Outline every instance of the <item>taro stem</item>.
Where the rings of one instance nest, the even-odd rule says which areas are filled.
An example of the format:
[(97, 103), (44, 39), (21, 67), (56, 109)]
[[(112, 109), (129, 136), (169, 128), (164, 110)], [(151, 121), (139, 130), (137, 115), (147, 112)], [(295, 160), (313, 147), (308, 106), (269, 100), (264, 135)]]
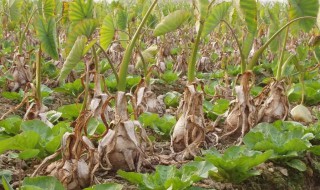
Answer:
[(42, 106), (41, 89), (41, 51), (42, 53), (41, 49), (41, 45), (40, 45), (37, 56), (36, 57), (36, 88), (35, 97), (36, 105), (38, 106), (38, 110), (40, 110)]
[(287, 38), (288, 40), (289, 27), (287, 27), (284, 40), (283, 42), (283, 46), (281, 51), (280, 58), (278, 63), (278, 67), (276, 76), (276, 80), (279, 81), (281, 77), (282, 69), (283, 66), (284, 52), (286, 48)]
[(258, 60), (264, 51), (273, 40), (285, 29), (293, 23), (300, 20), (305, 19), (317, 19), (317, 17), (309, 16), (303, 16), (305, 17), (300, 17), (292, 20), (285, 25), (276, 32), (264, 45), (255, 52), (253, 56), (248, 65), (247, 70), (252, 70), (255, 65), (256, 63), (257, 65)]
[(136, 42), (139, 37), (141, 31), (151, 12), (157, 3), (158, 0), (154, 0), (154, 1), (143, 18), (134, 35), (133, 36), (133, 37), (129, 43), (128, 46), (125, 51), (124, 56), (121, 63), (119, 73), (119, 80), (117, 88), (118, 91), (125, 91), (126, 87), (126, 79), (128, 67), (131, 57), (134, 47)]
[(201, 38), (201, 34), (203, 30), (204, 26), (204, 21), (202, 20), (200, 20), (200, 24), (196, 39), (195, 44), (194, 42), (192, 53), (188, 66), (188, 83), (190, 83), (194, 82), (195, 78), (196, 68), (196, 63), (197, 53), (198, 51)]

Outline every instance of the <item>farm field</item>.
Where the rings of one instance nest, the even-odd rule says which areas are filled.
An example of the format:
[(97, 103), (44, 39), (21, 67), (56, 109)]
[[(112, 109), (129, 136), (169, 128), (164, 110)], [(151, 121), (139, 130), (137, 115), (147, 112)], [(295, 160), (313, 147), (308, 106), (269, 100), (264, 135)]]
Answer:
[(218, 1), (212, 0), (175, 1), (146, 0), (114, 1), (74, 0), (70, 1), (52, 0), (2, 0), (0, 6), (1, 19), (0, 36), (0, 190), (22, 189), (69, 190), (131, 189), (154, 190), (201, 190), (205, 189), (228, 190), (244, 189), (265, 190), (320, 189), (320, 33), (319, 0), (290, 0), (286, 3), (249, 0)]

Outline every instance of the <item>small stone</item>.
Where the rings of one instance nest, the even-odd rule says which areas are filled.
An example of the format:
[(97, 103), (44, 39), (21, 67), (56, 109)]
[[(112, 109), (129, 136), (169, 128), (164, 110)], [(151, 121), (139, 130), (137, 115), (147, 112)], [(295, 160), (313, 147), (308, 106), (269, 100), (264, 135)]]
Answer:
[(300, 105), (295, 106), (291, 111), (292, 118), (296, 121), (309, 123), (312, 122), (312, 116), (310, 111), (304, 106), (300, 104)]
[(268, 168), (268, 171), (273, 172), (274, 172), (274, 168)]
[(288, 170), (284, 168), (280, 168), (279, 170), (284, 176), (288, 176)]

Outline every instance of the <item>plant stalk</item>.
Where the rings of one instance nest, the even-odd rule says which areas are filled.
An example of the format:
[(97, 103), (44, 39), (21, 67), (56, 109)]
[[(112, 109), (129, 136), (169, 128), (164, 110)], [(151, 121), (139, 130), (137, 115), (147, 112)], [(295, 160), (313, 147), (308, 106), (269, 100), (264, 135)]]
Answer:
[(280, 58), (278, 63), (278, 67), (276, 76), (276, 80), (279, 81), (281, 78), (282, 68), (283, 64), (284, 54), (286, 47), (288, 36), (289, 31), (289, 27), (287, 27), (284, 40), (283, 43), (282, 49), (281, 51)]
[(158, 0), (154, 0), (154, 1), (143, 18), (141, 22), (131, 40), (128, 45), (124, 54), (124, 56), (120, 66), (119, 75), (118, 73), (119, 79), (119, 80), (117, 88), (118, 91), (125, 91), (126, 87), (126, 79), (128, 67), (135, 44), (139, 36), (144, 24), (145, 24), (151, 12), (155, 6), (157, 4)]
[(295, 22), (304, 19), (317, 19), (317, 17), (309, 16), (303, 16), (305, 17), (300, 17), (292, 20), (285, 25), (276, 32), (263, 46), (259, 48), (259, 50), (255, 52), (252, 58), (248, 64), (247, 70), (252, 70), (255, 65), (256, 63), (257, 65), (258, 60), (264, 51), (273, 40), (285, 29), (290, 25)]
[(40, 45), (37, 56), (36, 57), (36, 91), (35, 95), (36, 105), (40, 107), (37, 108), (41, 109), (42, 105), (41, 90), (41, 51), (42, 53), (41, 49), (41, 45)]
[(201, 34), (203, 30), (204, 26), (204, 21), (200, 21), (200, 24), (196, 39), (195, 44), (194, 42), (193, 47), (192, 54), (190, 60), (188, 64), (188, 83), (191, 83), (195, 81), (196, 67), (196, 63), (197, 55), (201, 38)]

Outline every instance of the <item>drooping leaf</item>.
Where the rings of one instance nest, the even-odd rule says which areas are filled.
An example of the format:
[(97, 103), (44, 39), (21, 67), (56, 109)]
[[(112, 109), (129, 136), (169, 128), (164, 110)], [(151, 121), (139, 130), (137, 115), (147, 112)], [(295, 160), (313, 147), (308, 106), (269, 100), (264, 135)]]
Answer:
[(94, 32), (96, 28), (98, 25), (97, 20), (93, 19), (86, 19), (79, 22), (78, 22), (74, 25), (73, 25), (68, 33), (68, 36), (65, 49), (66, 55), (68, 55), (74, 45), (74, 44), (78, 37), (83, 35), (87, 37), (88, 40)]
[(23, 0), (10, 0), (8, 1), (9, 7), (9, 12), (10, 20), (15, 22), (19, 21), (19, 20), (21, 16), (21, 9), (23, 2)]
[(50, 176), (39, 176), (33, 178), (27, 177), (25, 178), (22, 184), (22, 189), (24, 189), (24, 187), (32, 186), (37, 188), (49, 190), (65, 190), (65, 189), (61, 183), (54, 177)]
[(115, 28), (114, 26), (112, 17), (108, 15), (104, 18), (100, 31), (100, 45), (106, 50), (112, 41), (115, 33)]
[[(143, 59), (145, 64), (150, 64), (155, 61), (155, 57), (157, 53), (157, 49), (158, 50), (156, 45), (153, 45), (149, 47), (145, 50), (141, 52)], [(142, 58), (139, 56), (135, 67), (137, 68), (142, 67), (143, 63), (142, 62)]]
[(221, 20), (225, 18), (225, 16), (230, 12), (228, 11), (231, 5), (231, 2), (223, 2), (217, 5), (216, 5), (211, 9), (209, 14), (204, 25), (202, 36), (205, 36), (211, 33), (214, 29), (219, 24)]
[(184, 10), (178, 10), (171, 13), (162, 19), (160, 23), (155, 27), (153, 34), (156, 36), (164, 35), (165, 34), (169, 32), (171, 32), (177, 29), (190, 17), (190, 13), (188, 11)]
[(36, 27), (37, 35), (41, 43), (42, 50), (56, 60), (60, 57), (58, 55), (56, 27), (56, 23), (53, 17), (52, 17), (46, 21), (45, 19), (40, 17), (38, 20)]
[(76, 41), (73, 46), (66, 60), (63, 65), (63, 67), (60, 73), (58, 81), (64, 81), (72, 70), (76, 65), (78, 63), (79, 63), (83, 55), (83, 53), (87, 39), (85, 36), (80, 36)]
[(244, 19), (248, 28), (249, 32), (250, 33), (255, 34), (255, 33), (257, 29), (257, 1), (255, 0), (240, 0), (240, 8), (244, 17)]
[(41, 14), (43, 18), (47, 19), (54, 16), (56, 3), (55, 4), (55, 0), (39, 0), (38, 3), (38, 9), (40, 16)]
[(69, 8), (69, 18), (72, 22), (76, 22), (81, 21), (85, 19), (89, 19), (93, 17), (93, 9), (94, 7), (93, 0), (75, 0), (71, 2)]
[[(290, 4), (289, 13), (289, 17), (291, 20), (296, 18), (306, 16), (310, 16), (317, 17), (318, 12), (319, 8), (319, 1), (317, 0), (307, 0), (309, 1), (303, 0), (289, 0), (289, 6)], [(298, 21), (299, 25), (300, 26), (306, 31), (308, 31), (313, 27), (316, 22), (316, 19), (306, 19)]]

